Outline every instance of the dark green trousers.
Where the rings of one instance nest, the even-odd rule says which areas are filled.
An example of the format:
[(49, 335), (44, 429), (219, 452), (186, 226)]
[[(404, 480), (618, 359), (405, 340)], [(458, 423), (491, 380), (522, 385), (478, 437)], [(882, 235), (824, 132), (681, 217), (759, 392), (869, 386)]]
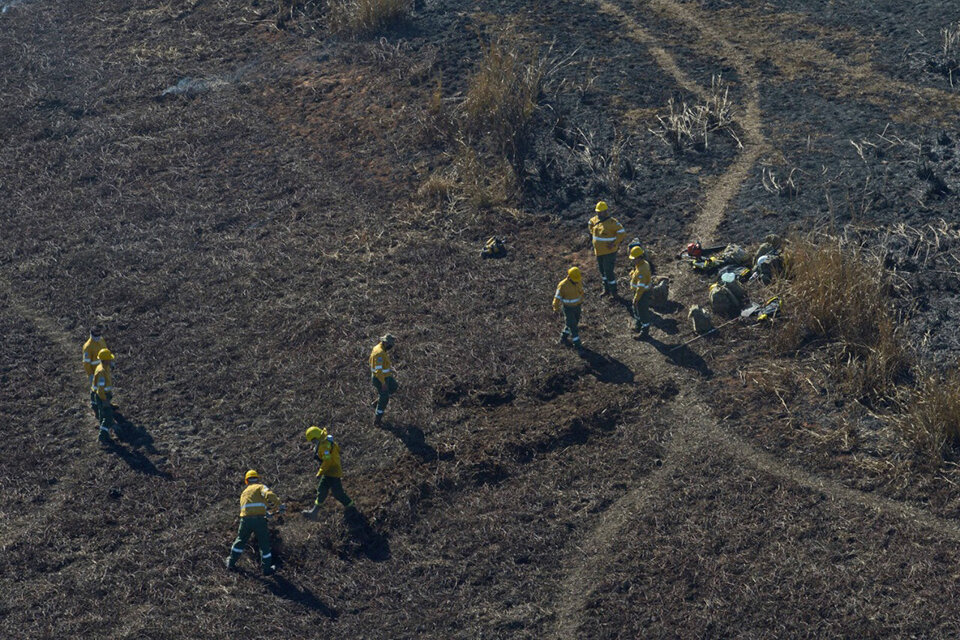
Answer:
[(388, 376), (385, 381), (384, 385), (376, 376), (372, 376), (372, 384), (377, 389), (379, 396), (376, 411), (376, 415), (382, 415), (389, 401), (390, 396), (398, 390), (399, 385), (392, 376)]
[(580, 339), (578, 327), (581, 315), (581, 306), (573, 306), (563, 305), (562, 309), (565, 325), (561, 336), (570, 336), (574, 345), (580, 346)]
[(615, 274), (615, 265), (617, 253), (613, 252), (608, 254), (596, 257), (600, 274), (604, 289), (609, 293), (616, 293), (616, 286), (617, 282)]
[[(91, 407), (99, 421), (98, 407), (97, 400), (98, 396), (96, 391), (91, 390), (90, 397)], [(93, 375), (88, 376), (89, 380), (90, 388), (92, 389)]]
[(229, 566), (232, 568), (243, 551), (252, 533), (256, 536), (260, 551), (262, 568), (266, 569), (273, 564), (266, 516), (247, 516), (240, 518), (239, 531), (230, 551)]
[(113, 407), (111, 402), (112, 398), (112, 393), (106, 393), (106, 400), (101, 400), (98, 394), (96, 397), (96, 411), (99, 421), (100, 437), (103, 438), (109, 435), (109, 431), (115, 426)]
[(342, 504), (346, 507), (352, 506), (353, 502), (345, 492), (342, 486), (342, 482), (340, 478), (334, 478), (325, 475), (321, 477), (317, 487), (316, 504), (319, 505), (323, 503), (329, 493)]
[(642, 294), (639, 298), (634, 300), (633, 305), (633, 314), (635, 321), (634, 328), (639, 331), (648, 329), (651, 322), (651, 314), (649, 310), (650, 295), (649, 290)]

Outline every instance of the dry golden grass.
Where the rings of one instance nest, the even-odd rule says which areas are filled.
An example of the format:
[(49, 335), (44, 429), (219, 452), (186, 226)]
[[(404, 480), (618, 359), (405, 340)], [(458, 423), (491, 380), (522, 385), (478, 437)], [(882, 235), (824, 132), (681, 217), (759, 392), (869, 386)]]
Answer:
[(376, 33), (402, 20), (409, 14), (411, 7), (411, 0), (329, 0), (328, 5), (331, 30), (340, 35), (354, 37)]
[(791, 312), (781, 331), (776, 334), (775, 341), (779, 349), (786, 352), (796, 351), (812, 341), (819, 339), (829, 342), (833, 351), (831, 374), (844, 391), (860, 400), (874, 401), (888, 396), (899, 378), (909, 371), (910, 359), (904, 344), (901, 330), (886, 291), (883, 269), (878, 259), (867, 255), (857, 247), (848, 245), (836, 238), (819, 242), (801, 240), (791, 243), (785, 257), (785, 271), (780, 283), (785, 302)]
[(951, 447), (960, 443), (960, 371), (955, 371), (945, 376), (927, 376), (913, 394), (911, 401), (903, 415), (897, 421), (897, 425), (905, 438), (914, 448), (922, 462), (939, 465)]
[(505, 155), (514, 163), (521, 161), (526, 151), (529, 140), (529, 126), (537, 106), (545, 74), (545, 63), (538, 53), (525, 50), (504, 40), (491, 42), (485, 49), (483, 57), (475, 74), (471, 77), (466, 97), (460, 108), (460, 124), (462, 132), (473, 139), (481, 138), (491, 146), (492, 151)]

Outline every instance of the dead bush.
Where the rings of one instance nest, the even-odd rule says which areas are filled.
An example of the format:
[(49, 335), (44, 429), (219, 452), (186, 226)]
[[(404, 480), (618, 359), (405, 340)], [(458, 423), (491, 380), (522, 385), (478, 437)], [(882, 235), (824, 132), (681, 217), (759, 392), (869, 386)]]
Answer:
[(535, 51), (530, 51), (504, 40), (497, 40), (485, 47), (483, 57), (475, 73), (471, 78), (466, 96), (460, 107), (460, 125), (464, 135), (485, 141), (494, 152), (505, 155), (515, 166), (521, 163), (528, 149), (531, 120), (537, 107), (546, 71), (545, 60)]
[(889, 296), (880, 259), (866, 254), (858, 247), (849, 245), (838, 239), (821, 241), (801, 240), (792, 242), (785, 256), (785, 270), (779, 284), (787, 308), (791, 310), (788, 319), (774, 338), (777, 347), (785, 352), (796, 351), (813, 340), (822, 339), (831, 345), (832, 354), (831, 373), (845, 392), (860, 400), (874, 401), (888, 396), (898, 379), (909, 371), (909, 359)]
[(328, 0), (329, 22), (332, 31), (340, 35), (354, 37), (376, 33), (381, 31), (406, 18), (411, 10), (411, 0)]
[(902, 434), (918, 455), (921, 463), (938, 465), (951, 448), (960, 443), (960, 371), (955, 371), (945, 376), (927, 376), (912, 395), (911, 401), (902, 416), (898, 417), (897, 424)]
[(666, 114), (657, 116), (659, 127), (650, 131), (679, 152), (688, 147), (701, 151), (708, 150), (711, 135), (717, 132), (725, 132), (739, 142), (733, 127), (734, 121), (733, 103), (729, 98), (729, 89), (720, 75), (712, 77), (711, 90), (704, 102), (690, 106), (685, 103), (678, 105), (672, 98), (668, 101)]

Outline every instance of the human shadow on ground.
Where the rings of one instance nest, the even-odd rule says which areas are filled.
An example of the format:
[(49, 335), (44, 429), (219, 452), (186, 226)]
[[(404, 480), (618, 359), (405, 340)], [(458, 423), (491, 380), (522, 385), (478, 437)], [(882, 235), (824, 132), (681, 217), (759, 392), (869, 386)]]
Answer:
[(668, 344), (660, 341), (652, 337), (648, 336), (645, 340), (670, 360), (673, 364), (696, 371), (699, 374), (704, 377), (709, 377), (713, 373), (704, 359), (687, 345), (683, 344)]
[(681, 304), (673, 300), (669, 300), (662, 304), (651, 305), (651, 309), (662, 314), (672, 314), (678, 312), (683, 308)]
[[(135, 423), (118, 412), (115, 412), (115, 432), (117, 440), (111, 440), (108, 446), (110, 451), (114, 453), (120, 458), (133, 470), (145, 474), (169, 480), (171, 476), (169, 472), (160, 469), (138, 448), (143, 448), (147, 453), (156, 454), (156, 450), (153, 446), (153, 438), (143, 426)], [(131, 446), (123, 447), (124, 443)]]
[(361, 552), (369, 559), (375, 562), (387, 561), (391, 556), (389, 541), (387, 536), (375, 530), (364, 514), (357, 509), (352, 508), (345, 510), (343, 518), (351, 538), (360, 545)]
[(674, 319), (670, 318), (666, 318), (656, 313), (651, 312), (651, 324), (656, 328), (668, 335), (676, 335), (679, 331), (678, 322)]
[(438, 457), (437, 451), (430, 445), (426, 441), (424, 431), (418, 427), (410, 425), (396, 425), (389, 423), (385, 423), (381, 428), (397, 437), (416, 458), (423, 462), (430, 462), (435, 461)]
[(264, 578), (265, 583), (269, 591), (276, 596), (301, 605), (333, 620), (338, 618), (339, 612), (323, 602), (312, 593), (308, 588), (296, 585), (279, 574), (273, 574), (272, 579)]
[(594, 376), (601, 382), (619, 384), (629, 384), (634, 382), (634, 373), (622, 362), (610, 356), (598, 353), (586, 347), (581, 350), (580, 355), (587, 363), (590, 367)]

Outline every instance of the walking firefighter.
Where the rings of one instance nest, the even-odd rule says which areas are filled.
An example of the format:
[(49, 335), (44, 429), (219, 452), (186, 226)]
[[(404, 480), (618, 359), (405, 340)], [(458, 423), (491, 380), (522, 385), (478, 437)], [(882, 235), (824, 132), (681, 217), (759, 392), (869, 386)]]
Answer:
[(267, 522), (268, 515), (272, 512), (283, 512), (284, 508), (276, 494), (261, 482), (256, 470), (248, 470), (244, 477), (245, 487), (240, 496), (240, 522), (237, 536), (232, 545), (229, 556), (226, 560), (227, 569), (233, 570), (251, 535), (255, 535), (259, 546), (263, 576), (268, 576), (274, 573), (276, 569), (273, 562)]
[(90, 328), (90, 336), (84, 344), (82, 348), (82, 355), (83, 367), (88, 379), (88, 383), (91, 387), (90, 398), (91, 408), (99, 421), (99, 416), (97, 410), (97, 394), (93, 387), (93, 377), (97, 366), (101, 363), (98, 355), (101, 350), (108, 348), (102, 336), (101, 330), (97, 327)]
[(634, 322), (634, 331), (640, 332), (640, 337), (648, 336), (651, 320), (651, 316), (649, 308), (650, 304), (651, 268), (649, 262), (644, 258), (645, 252), (641, 246), (633, 246), (629, 254), (632, 264), (630, 279), (631, 288), (634, 293), (632, 307)]
[(583, 296), (583, 289), (581, 272), (579, 268), (575, 266), (568, 269), (567, 277), (558, 284), (552, 304), (553, 310), (561, 313), (564, 320), (564, 326), (559, 341), (560, 345), (569, 345), (571, 340), (573, 345), (582, 353), (582, 346), (578, 328), (581, 315), (581, 308)]
[(399, 386), (394, 377), (392, 366), (388, 353), (393, 347), (395, 343), (395, 337), (388, 333), (381, 337), (377, 345), (373, 348), (369, 360), (372, 384), (376, 389), (379, 395), (375, 411), (374, 426), (382, 425), (383, 416), (391, 395), (397, 391)]
[(112, 402), (113, 393), (112, 366), (115, 358), (110, 350), (103, 348), (98, 351), (97, 358), (99, 362), (94, 371), (91, 381), (91, 397), (94, 402), (94, 410), (99, 420), (99, 433), (98, 440), (102, 443), (110, 443), (110, 430), (117, 431), (114, 416), (114, 406)]
[(354, 509), (354, 502), (343, 490), (341, 478), (342, 474), (339, 445), (334, 441), (333, 435), (328, 433), (328, 429), (311, 426), (306, 431), (306, 438), (308, 442), (313, 442), (314, 454), (321, 465), (317, 473), (319, 480), (316, 492), (316, 500), (311, 508), (302, 512), (304, 516), (310, 519), (315, 519), (322, 504), (330, 492), (347, 509)]
[(601, 296), (608, 294), (615, 298), (617, 294), (617, 282), (615, 272), (616, 255), (620, 245), (626, 236), (623, 226), (614, 218), (610, 215), (606, 201), (599, 201), (595, 207), (595, 216), (591, 218), (588, 224), (588, 229), (592, 239), (593, 248), (595, 253), (602, 282)]

